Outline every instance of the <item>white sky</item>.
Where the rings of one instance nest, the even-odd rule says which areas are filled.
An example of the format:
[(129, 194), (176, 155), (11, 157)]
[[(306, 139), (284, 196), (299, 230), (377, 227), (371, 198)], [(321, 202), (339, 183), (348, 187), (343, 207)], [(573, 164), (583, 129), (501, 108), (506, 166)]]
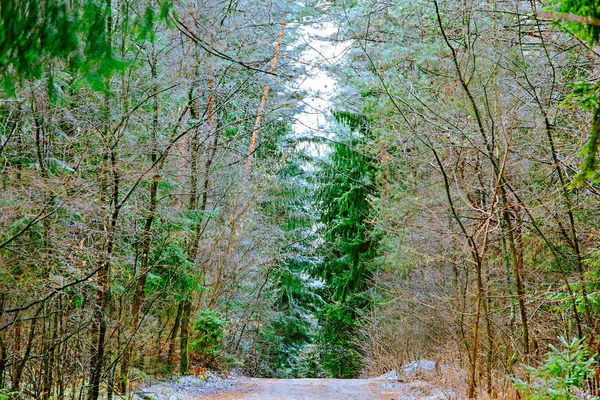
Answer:
[[(308, 48), (300, 55), (301, 62), (307, 64), (307, 77), (301, 82), (297, 82), (299, 90), (308, 92), (308, 96), (304, 98), (305, 110), (295, 115), (296, 121), (293, 126), (294, 132), (299, 136), (315, 135), (320, 136), (329, 136), (326, 117), (331, 109), (337, 83), (335, 79), (327, 72), (327, 67), (333, 66), (340, 62), (350, 45), (350, 41), (342, 42), (333, 41), (329, 39), (337, 33), (337, 27), (332, 22), (324, 22), (317, 25), (307, 25), (300, 28), (300, 40), (302, 44), (308, 44)], [(300, 148), (307, 149), (307, 144), (301, 144)], [(314, 147), (313, 151), (320, 151)]]

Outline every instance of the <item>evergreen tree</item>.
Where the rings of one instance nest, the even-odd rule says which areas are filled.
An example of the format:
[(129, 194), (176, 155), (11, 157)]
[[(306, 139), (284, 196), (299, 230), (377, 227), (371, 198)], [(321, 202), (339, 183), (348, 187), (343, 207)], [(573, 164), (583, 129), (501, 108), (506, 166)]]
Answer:
[(271, 157), (283, 160), (281, 167), (276, 174), (276, 184), (268, 194), (268, 201), (263, 204), (263, 211), (276, 221), (283, 234), (284, 240), (289, 244), (270, 273), (271, 297), (273, 315), (269, 324), (261, 331), (260, 342), (265, 358), (259, 373), (264, 376), (285, 377), (313, 377), (319, 374), (318, 369), (311, 368), (308, 364), (310, 360), (305, 357), (314, 341), (318, 328), (316, 315), (323, 300), (314, 292), (321, 286), (321, 282), (309, 276), (316, 263), (315, 244), (319, 236), (312, 230), (317, 218), (310, 203), (310, 195), (315, 186), (313, 173), (303, 165), (310, 160), (310, 156), (297, 149), (296, 140), (285, 134), (289, 126), (281, 123), (278, 129), (272, 129), (279, 137), (266, 143), (258, 153), (259, 159), (269, 153)]
[(325, 283), (324, 295), (327, 303), (320, 315), (322, 326), (319, 341), (322, 365), (332, 376), (340, 378), (352, 378), (358, 375), (363, 365), (362, 355), (358, 346), (360, 334), (360, 315), (369, 308), (371, 302), (369, 292), (372, 273), (369, 261), (373, 256), (374, 250), (368, 220), (371, 213), (369, 197), (375, 193), (374, 177), (375, 169), (372, 162), (361, 150), (369, 135), (368, 122), (364, 116), (348, 112), (334, 112), (337, 121), (350, 128), (349, 136), (338, 140), (331, 145), (332, 152), (329, 156), (329, 162), (323, 165), (319, 180), (320, 186), (317, 195), (317, 206), (320, 211), (320, 221), (322, 225), (323, 253), (323, 262), (317, 269), (317, 274)]

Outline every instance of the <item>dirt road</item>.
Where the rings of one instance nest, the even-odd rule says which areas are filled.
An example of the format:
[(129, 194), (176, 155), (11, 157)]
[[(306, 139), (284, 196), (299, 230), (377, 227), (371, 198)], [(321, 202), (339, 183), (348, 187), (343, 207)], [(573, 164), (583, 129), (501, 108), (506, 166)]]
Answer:
[(231, 375), (224, 377), (220, 373), (208, 372), (204, 377), (182, 376), (160, 381), (148, 382), (137, 389), (132, 397), (136, 400), (400, 400), (440, 400), (460, 397), (447, 390), (442, 390), (438, 381), (414, 376), (410, 377), (402, 376), (399, 380), (395, 370), (378, 378), (362, 379), (262, 379)]
[[(341, 400), (397, 400), (400, 394), (405, 393), (405, 387), (399, 387), (397, 381), (377, 379), (289, 379), (282, 380), (275, 379), (253, 379), (244, 382), (240, 382), (225, 393), (204, 397), (207, 400)], [(402, 398), (412, 398), (403, 396)]]

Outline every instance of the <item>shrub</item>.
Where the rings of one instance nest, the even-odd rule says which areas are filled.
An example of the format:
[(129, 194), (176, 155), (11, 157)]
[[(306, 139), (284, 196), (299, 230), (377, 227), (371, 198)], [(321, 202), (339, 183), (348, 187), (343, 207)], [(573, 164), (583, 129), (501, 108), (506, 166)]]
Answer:
[(541, 400), (541, 399), (564, 400), (577, 399), (573, 391), (584, 389), (587, 381), (594, 373), (592, 366), (595, 362), (594, 357), (589, 355), (586, 338), (574, 339), (570, 342), (559, 336), (560, 349), (550, 345), (551, 350), (544, 364), (536, 368), (531, 367), (527, 368), (531, 376), (531, 382), (526, 382), (517, 378), (512, 378), (516, 387), (523, 395), (523, 399)]
[(212, 310), (207, 310), (202, 311), (197, 314), (193, 325), (194, 331), (191, 343), (192, 355), (193, 359), (202, 365), (211, 368), (219, 368), (219, 359), (224, 348), (225, 330), (227, 322), (220, 314)]

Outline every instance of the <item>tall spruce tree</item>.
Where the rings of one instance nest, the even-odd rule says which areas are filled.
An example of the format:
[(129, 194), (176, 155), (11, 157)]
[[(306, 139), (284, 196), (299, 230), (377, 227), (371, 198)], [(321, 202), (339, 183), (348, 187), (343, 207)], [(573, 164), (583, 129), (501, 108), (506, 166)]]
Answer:
[(312, 156), (297, 148), (297, 138), (286, 123), (275, 123), (265, 134), (267, 140), (257, 152), (258, 161), (268, 157), (281, 160), (273, 178), (273, 185), (265, 194), (261, 212), (277, 222), (282, 239), (288, 244), (269, 273), (269, 285), (268, 296), (271, 303), (271, 316), (268, 323), (262, 327), (257, 348), (266, 356), (260, 364), (258, 373), (263, 376), (283, 378), (300, 377), (315, 377), (319, 371), (310, 367), (309, 348), (314, 343), (318, 328), (316, 315), (323, 300), (315, 293), (321, 282), (309, 276), (316, 263), (315, 244), (318, 239), (317, 233), (313, 230), (317, 217), (310, 203), (310, 196), (315, 186), (313, 170), (304, 167), (311, 161)]
[(331, 144), (331, 154), (323, 165), (319, 180), (320, 186), (317, 195), (317, 206), (320, 211), (320, 221), (322, 225), (323, 253), (323, 262), (317, 269), (317, 274), (325, 283), (323, 295), (327, 303), (320, 314), (322, 326), (319, 341), (322, 367), (333, 376), (339, 378), (348, 378), (357, 377), (363, 366), (363, 358), (358, 345), (360, 334), (360, 318), (362, 313), (368, 309), (371, 303), (369, 291), (372, 271), (369, 261), (373, 256), (374, 248), (368, 220), (372, 210), (368, 198), (375, 193), (375, 168), (369, 157), (362, 152), (362, 147), (369, 136), (368, 120), (362, 115), (348, 112), (334, 112), (335, 120), (349, 128), (349, 136), (339, 138)]

